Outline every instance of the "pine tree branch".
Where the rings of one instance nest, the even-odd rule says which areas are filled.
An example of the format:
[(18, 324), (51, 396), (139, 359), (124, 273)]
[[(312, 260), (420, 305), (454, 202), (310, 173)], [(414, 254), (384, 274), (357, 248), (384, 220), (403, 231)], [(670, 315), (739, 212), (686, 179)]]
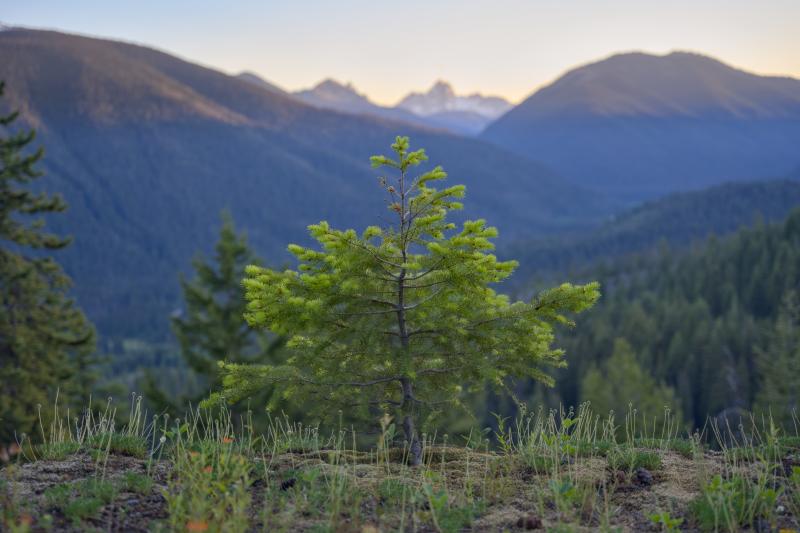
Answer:
[(398, 407), (403, 403), (395, 400), (370, 400), (363, 402), (354, 402), (345, 404), (346, 407), (356, 407), (368, 405), (378, 405), (387, 404), (392, 405)]
[[(397, 264), (390, 261), (382, 257), (369, 247), (357, 241), (355, 241), (341, 237), (337, 237), (346, 244), (355, 246), (364, 250), (371, 254), (375, 259), (384, 264), (396, 268), (401, 269), (402, 265)], [(391, 276), (396, 280), (397, 276), (390, 271), (384, 268), (384, 271)], [(327, 233), (333, 235), (329, 230)]]
[(422, 375), (435, 374), (452, 372), (459, 369), (456, 367), (449, 367), (445, 368), (434, 368), (421, 370), (416, 372), (416, 375)]
[(402, 307), (406, 311), (414, 309), (427, 302), (431, 300), (443, 292), (444, 289), (440, 289), (435, 291), (421, 300), (418, 301), (410, 305)]
[(328, 387), (340, 387), (347, 386), (364, 388), (373, 386), (384, 383), (388, 383), (394, 381), (400, 381), (403, 376), (392, 376), (383, 378), (379, 378), (368, 381), (360, 382), (351, 381), (349, 382), (321, 382), (300, 376), (296, 376), (296, 378), (306, 383), (319, 386)]
[(417, 289), (428, 288), (446, 283), (447, 283), (451, 280), (448, 279), (430, 283), (422, 285), (405, 285), (404, 288), (409, 289)]
[(398, 312), (399, 310), (397, 307), (392, 309), (381, 310), (369, 311), (358, 312), (346, 313), (335, 313), (339, 316), (366, 316), (384, 314), (390, 314)]
[(410, 281), (414, 281), (418, 280), (439, 269), (440, 266), (445, 262), (445, 258), (441, 258), (436, 264), (429, 269), (419, 274), (412, 276), (406, 276), (404, 280)]
[(420, 329), (418, 330), (413, 330), (409, 332), (408, 333), (409, 338), (410, 337), (423, 334), (434, 334), (445, 333), (445, 330), (441, 329)]

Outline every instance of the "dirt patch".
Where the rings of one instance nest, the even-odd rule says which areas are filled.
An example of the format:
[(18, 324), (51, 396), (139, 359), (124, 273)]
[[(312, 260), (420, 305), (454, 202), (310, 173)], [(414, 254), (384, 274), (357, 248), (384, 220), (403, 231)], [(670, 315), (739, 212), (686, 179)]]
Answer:
[[(98, 462), (87, 453), (79, 453), (60, 461), (38, 461), (5, 468), (0, 476), (3, 480), (6, 497), (19, 506), (19, 515), (31, 517), (33, 529), (54, 529), (60, 531), (85, 531), (87, 524), (104, 530), (117, 531), (148, 531), (148, 523), (166, 517), (165, 502), (160, 492), (165, 488), (169, 468), (166, 462), (154, 462), (149, 465), (146, 461), (127, 456), (109, 455), (107, 461)], [(115, 496), (114, 501), (103, 506), (97, 515), (78, 525), (74, 524), (56, 509), (49, 507), (44, 493), (47, 489), (64, 484), (73, 484), (92, 479), (99, 479), (119, 484), (127, 473), (149, 474), (153, 484), (146, 493), (142, 494), (121, 489)]]

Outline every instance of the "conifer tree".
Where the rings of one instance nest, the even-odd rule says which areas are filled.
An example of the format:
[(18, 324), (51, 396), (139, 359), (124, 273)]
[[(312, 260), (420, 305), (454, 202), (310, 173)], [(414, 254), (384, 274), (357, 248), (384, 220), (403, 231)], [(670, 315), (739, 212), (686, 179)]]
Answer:
[(224, 363), (223, 391), (218, 397), (233, 402), (267, 385), (275, 386), (283, 396), (332, 414), (337, 405), (353, 410), (374, 406), (393, 412), (402, 424), (412, 463), (420, 463), (423, 449), (418, 434), (418, 420), (422, 412), (440, 403), (458, 404), (465, 390), (479, 390), (488, 381), (501, 389), (513, 377), (528, 377), (551, 383), (545, 368), (564, 365), (561, 351), (552, 347), (554, 323), (571, 323), (563, 313), (581, 311), (592, 305), (599, 295), (597, 283), (580, 286), (565, 284), (541, 294), (530, 302), (513, 302), (488, 286), (509, 277), (517, 262), (500, 262), (491, 252), (497, 231), (482, 220), (465, 221), (460, 229), (446, 218), (451, 211), (461, 209), (465, 189), (461, 184), (438, 189), (433, 185), (447, 176), (440, 166), (414, 177), (411, 172), (427, 159), (424, 150), (409, 151), (409, 138), (398, 137), (392, 147), (395, 157), (373, 156), (372, 165), (390, 173), (378, 179), (387, 196), (391, 222), (366, 228), (360, 235), (355, 230), (334, 230), (325, 221), (309, 227), (320, 248), (288, 246), (299, 262), (298, 270), (279, 271), (249, 265), (244, 283), (248, 302), (246, 318), (253, 328), (266, 328), (287, 337), (290, 354), (285, 364), (256, 366)]
[(679, 403), (673, 389), (656, 381), (637, 361), (631, 345), (624, 339), (619, 338), (614, 341), (613, 353), (600, 367), (592, 367), (583, 378), (581, 388), (581, 401), (589, 401), (594, 411), (601, 416), (605, 416), (612, 411), (616, 414), (618, 421), (626, 415), (630, 407), (636, 409), (639, 420), (646, 420), (648, 424), (664, 422), (665, 407), (671, 410), (671, 419), (682, 423), (682, 417)]
[(221, 384), (218, 362), (225, 361), (236, 363), (269, 361), (282, 344), (281, 339), (250, 328), (244, 318), (246, 302), (242, 282), (246, 265), (261, 263), (247, 244), (246, 235), (237, 233), (233, 220), (229, 212), (223, 211), (222, 216), (222, 226), (212, 262), (208, 262), (200, 256), (193, 260), (195, 276), (192, 280), (180, 279), (185, 302), (185, 311), (172, 319), (172, 329), (179, 343), (183, 360), (202, 382), (203, 390), (174, 399), (174, 391), (165, 392), (160, 389), (154, 376), (149, 374), (145, 387), (148, 398), (157, 408), (178, 411), (186, 408), (188, 404), (195, 404), (208, 395), (208, 390), (218, 389)]
[(761, 381), (755, 404), (756, 409), (764, 413), (771, 413), (776, 423), (785, 428), (792, 427), (794, 418), (800, 415), (800, 346), (800, 300), (797, 293), (792, 291), (786, 294), (781, 310), (764, 348), (757, 350), (757, 365)]
[[(35, 136), (35, 131), (10, 132), (18, 114), (13, 113), (0, 117), (0, 124), (8, 133), (0, 138), (0, 443), (9, 442), (22, 432), (30, 433), (37, 417), (37, 405), (46, 404), (58, 387), (68, 399), (84, 392), (89, 384), (76, 378), (76, 367), (86, 365), (94, 348), (94, 329), (68, 294), (71, 282), (59, 266), (47, 253), (67, 246), (70, 241), (45, 231), (43, 219), (36, 216), (65, 211), (66, 205), (60, 196), (29, 190), (30, 185), (43, 174), (34, 167), (43, 157), (42, 149), (26, 154)], [(0, 96), (4, 86), (0, 82)]]

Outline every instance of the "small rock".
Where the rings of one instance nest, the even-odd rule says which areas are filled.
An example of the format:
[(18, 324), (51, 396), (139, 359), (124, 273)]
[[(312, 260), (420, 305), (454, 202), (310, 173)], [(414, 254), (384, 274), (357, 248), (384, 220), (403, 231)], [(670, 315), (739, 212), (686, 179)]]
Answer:
[(283, 481), (280, 485), (280, 489), (281, 491), (285, 491), (295, 486), (297, 479), (293, 477)]
[(541, 529), (543, 525), (541, 519), (537, 516), (532, 514), (528, 514), (519, 518), (517, 522), (517, 527), (527, 530)]
[(653, 477), (651, 473), (646, 469), (642, 467), (638, 467), (635, 472), (635, 478), (638, 483), (642, 485), (649, 486), (653, 484)]
[(782, 505), (778, 505), (775, 510), (778, 515), (782, 515), (785, 514), (786, 510), (784, 506)]

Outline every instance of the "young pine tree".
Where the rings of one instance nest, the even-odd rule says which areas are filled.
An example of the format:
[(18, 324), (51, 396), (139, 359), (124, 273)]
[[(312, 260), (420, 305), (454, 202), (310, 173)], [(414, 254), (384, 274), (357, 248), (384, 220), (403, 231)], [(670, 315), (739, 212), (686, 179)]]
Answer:
[(597, 283), (580, 286), (565, 284), (543, 293), (530, 302), (513, 302), (488, 287), (510, 276), (516, 265), (515, 261), (500, 262), (491, 252), (497, 232), (482, 220), (466, 221), (460, 229), (446, 219), (451, 211), (460, 209), (465, 187), (457, 185), (437, 190), (433, 185), (447, 176), (440, 166), (415, 177), (410, 173), (427, 158), (423, 150), (410, 151), (408, 138), (398, 137), (392, 147), (395, 157), (373, 156), (373, 167), (386, 169), (389, 174), (379, 180), (389, 199), (390, 223), (366, 228), (363, 232), (333, 230), (325, 221), (309, 228), (320, 247), (315, 249), (292, 245), (288, 248), (299, 260), (299, 270), (278, 271), (249, 265), (244, 283), (248, 302), (246, 318), (253, 328), (266, 328), (287, 337), (290, 354), (285, 364), (268, 366), (225, 364), (222, 397), (232, 402), (269, 384), (278, 388), (282, 396), (333, 414), (338, 406), (366, 409), (372, 406), (394, 412), (403, 427), (412, 463), (419, 464), (423, 452), (417, 429), (420, 412), (438, 403), (459, 403), (463, 386), (477, 391), (488, 381), (501, 388), (510, 377), (529, 377), (550, 383), (545, 367), (563, 365), (562, 352), (551, 347), (554, 323), (569, 323), (564, 312), (579, 312), (591, 306), (599, 296)]
[[(33, 131), (9, 132), (18, 113), (0, 117), (0, 125), (8, 132), (0, 138), (0, 444), (11, 442), (22, 432), (31, 433), (37, 418), (37, 406), (46, 404), (58, 388), (68, 401), (86, 393), (91, 386), (83, 376), (76, 376), (77, 368), (89, 365), (94, 346), (94, 330), (82, 312), (68, 296), (70, 281), (55, 261), (44, 253), (64, 248), (70, 241), (44, 231), (44, 220), (34, 216), (65, 211), (66, 205), (59, 196), (31, 192), (28, 187), (43, 174), (34, 168), (44, 155), (41, 149), (32, 153), (25, 153), (35, 137)], [(4, 86), (0, 82), (0, 96)]]
[(209, 389), (214, 390), (221, 387), (218, 362), (225, 361), (236, 363), (269, 361), (282, 344), (281, 339), (250, 328), (244, 318), (246, 302), (241, 282), (246, 265), (260, 262), (248, 245), (245, 235), (237, 233), (232, 217), (226, 210), (222, 215), (222, 225), (218, 242), (215, 247), (214, 262), (208, 262), (198, 257), (193, 262), (195, 276), (192, 280), (180, 279), (186, 307), (184, 313), (172, 319), (172, 328), (179, 343), (182, 357), (188, 366), (202, 382), (203, 390), (192, 392), (175, 399), (174, 391), (166, 392), (160, 389), (155, 376), (149, 374), (145, 387), (147, 396), (157, 409), (165, 409), (178, 412), (191, 404), (196, 404), (207, 395)]

